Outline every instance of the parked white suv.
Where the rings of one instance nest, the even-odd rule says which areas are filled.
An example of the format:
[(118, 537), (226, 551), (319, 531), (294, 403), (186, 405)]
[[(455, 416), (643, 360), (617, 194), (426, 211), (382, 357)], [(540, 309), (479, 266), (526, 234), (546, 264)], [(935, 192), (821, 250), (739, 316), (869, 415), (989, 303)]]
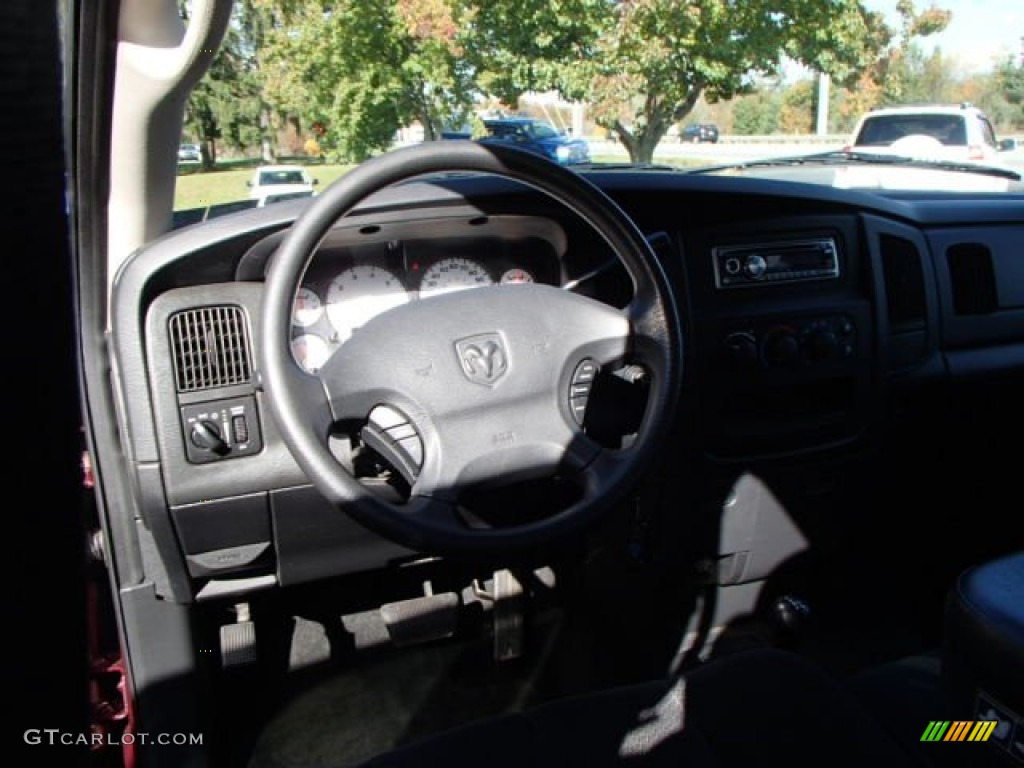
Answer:
[(318, 180), (311, 178), (301, 166), (293, 165), (268, 165), (257, 168), (252, 179), (248, 183), (250, 190), (250, 199), (259, 199), (259, 205), (263, 206), (271, 202), (299, 197), (310, 197), (314, 195), (314, 185), (318, 184)]
[(1014, 140), (997, 141), (992, 125), (980, 110), (967, 104), (956, 106), (909, 106), (880, 109), (869, 112), (861, 118), (854, 132), (851, 149), (875, 153), (908, 155), (928, 159), (977, 162), (989, 164), (997, 162), (996, 157), (997, 152), (1014, 149), (1016, 144)]

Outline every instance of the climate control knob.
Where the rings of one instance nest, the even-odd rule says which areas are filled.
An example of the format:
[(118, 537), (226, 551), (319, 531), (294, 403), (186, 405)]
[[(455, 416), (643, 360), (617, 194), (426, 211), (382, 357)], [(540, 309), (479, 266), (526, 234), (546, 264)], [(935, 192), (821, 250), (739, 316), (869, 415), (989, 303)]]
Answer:
[(840, 345), (837, 337), (832, 331), (820, 331), (813, 334), (807, 342), (808, 352), (808, 356), (815, 361), (823, 361), (830, 360), (838, 356), (840, 351)]
[(758, 350), (756, 340), (750, 333), (737, 332), (727, 336), (724, 342), (726, 357), (730, 365), (737, 370), (747, 369), (755, 366), (758, 361)]
[(792, 365), (798, 362), (800, 358), (801, 350), (799, 341), (791, 328), (779, 328), (769, 332), (764, 340), (762, 352), (765, 363), (770, 366), (785, 366)]

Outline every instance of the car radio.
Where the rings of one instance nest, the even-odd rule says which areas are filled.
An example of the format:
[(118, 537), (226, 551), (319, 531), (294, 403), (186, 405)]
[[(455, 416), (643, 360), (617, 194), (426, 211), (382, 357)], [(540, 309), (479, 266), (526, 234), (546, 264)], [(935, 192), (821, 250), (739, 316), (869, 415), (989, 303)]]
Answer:
[(840, 274), (837, 240), (830, 237), (822, 237), (762, 244), (747, 244), (731, 246), (719, 246), (712, 248), (716, 288), (723, 289), (816, 280), (837, 279)]

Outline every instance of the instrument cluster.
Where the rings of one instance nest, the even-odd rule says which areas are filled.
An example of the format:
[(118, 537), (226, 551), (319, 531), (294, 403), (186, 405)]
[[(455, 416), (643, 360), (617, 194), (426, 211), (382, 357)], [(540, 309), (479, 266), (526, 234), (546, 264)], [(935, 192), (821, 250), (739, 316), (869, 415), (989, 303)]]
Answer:
[(402, 242), (388, 242), (375, 247), (322, 249), (308, 272), (296, 296), (292, 317), (291, 347), (294, 358), (303, 370), (313, 374), (324, 366), (337, 348), (374, 317), (409, 302), (427, 299), (456, 291), (481, 288), (496, 284), (518, 284), (536, 282), (558, 284), (557, 260), (534, 253), (509, 254), (499, 247), (496, 254), (462, 253), (457, 246), (416, 249)]

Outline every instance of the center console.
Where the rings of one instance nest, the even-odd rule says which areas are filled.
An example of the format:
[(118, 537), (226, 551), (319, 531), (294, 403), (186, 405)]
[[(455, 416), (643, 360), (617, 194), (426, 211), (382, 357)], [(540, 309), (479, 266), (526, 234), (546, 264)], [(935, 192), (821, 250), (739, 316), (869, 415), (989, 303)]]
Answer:
[(712, 457), (739, 460), (811, 451), (856, 440), (864, 428), (871, 387), (873, 327), (869, 277), (860, 253), (855, 216), (832, 216), (776, 220), (760, 225), (701, 231), (686, 239), (686, 259), (696, 333), (691, 359), (698, 369), (700, 419), (705, 449)]

